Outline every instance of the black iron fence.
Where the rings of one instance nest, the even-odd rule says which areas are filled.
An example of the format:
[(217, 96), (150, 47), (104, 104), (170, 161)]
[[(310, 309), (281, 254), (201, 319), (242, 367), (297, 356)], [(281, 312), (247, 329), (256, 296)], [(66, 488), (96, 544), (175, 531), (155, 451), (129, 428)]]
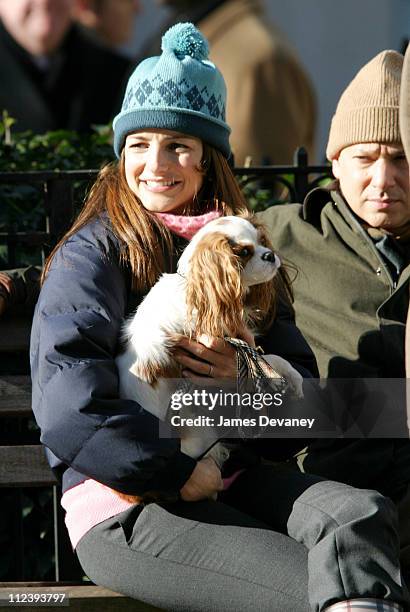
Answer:
[[(22, 260), (18, 248), (36, 249), (42, 253), (36, 263), (40, 264), (42, 259), (69, 227), (81, 202), (76, 201), (75, 193), (84, 193), (97, 176), (98, 170), (79, 170), (77, 171), (50, 171), (6, 172), (0, 173), (0, 186), (32, 185), (37, 187), (44, 217), (42, 228), (19, 230), (19, 223), (5, 224), (0, 229), (0, 247), (3, 246), (2, 262), (4, 269), (26, 264)], [(295, 152), (294, 165), (237, 167), (233, 169), (253, 208), (260, 209), (282, 202), (302, 202), (308, 191), (325, 179), (331, 177), (331, 167), (322, 165), (309, 166), (306, 151), (301, 148)], [(76, 192), (74, 187), (80, 183), (84, 184), (84, 189)]]

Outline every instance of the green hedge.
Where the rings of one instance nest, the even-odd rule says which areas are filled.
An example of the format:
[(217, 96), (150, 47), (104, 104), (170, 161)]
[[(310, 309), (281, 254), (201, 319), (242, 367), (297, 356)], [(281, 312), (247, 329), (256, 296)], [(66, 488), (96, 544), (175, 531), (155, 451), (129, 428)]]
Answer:
[[(97, 169), (114, 158), (111, 140), (111, 126), (97, 126), (91, 134), (84, 134), (63, 130), (54, 131), (38, 135), (31, 132), (12, 132), (14, 120), (4, 111), (0, 123), (0, 172), (59, 170)], [(0, 183), (0, 232), (33, 231), (44, 231), (45, 217), (39, 186), (26, 184)], [(27, 249), (22, 249), (20, 265), (39, 262), (39, 253), (31, 252)], [(76, 182), (74, 194), (75, 202), (80, 205), (84, 198), (88, 184)], [(0, 267), (2, 254), (5, 255), (5, 246), (0, 246)]]
[(93, 132), (89, 134), (80, 134), (76, 132), (64, 130), (53, 131), (38, 135), (30, 131), (13, 133), (12, 128), (15, 121), (4, 112), (0, 124), (0, 172), (40, 170), (62, 170), (93, 169), (98, 168), (105, 162), (113, 159), (114, 155), (111, 142), (111, 126), (95, 126)]

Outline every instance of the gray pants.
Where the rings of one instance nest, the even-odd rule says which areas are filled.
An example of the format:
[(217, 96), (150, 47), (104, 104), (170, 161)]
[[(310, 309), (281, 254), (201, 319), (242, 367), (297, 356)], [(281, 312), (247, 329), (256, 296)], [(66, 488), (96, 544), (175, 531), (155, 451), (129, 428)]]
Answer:
[(374, 491), (361, 490), (313, 476), (267, 466), (259, 466), (243, 473), (219, 501), (136, 506), (96, 526), (83, 537), (76, 548), (85, 573), (96, 583), (167, 610), (193, 612), (252, 612), (297, 612), (318, 611), (335, 602), (361, 596), (380, 598), (400, 603), (407, 609), (407, 591), (402, 587), (398, 556), (397, 516), (393, 503)]
[(406, 439), (318, 440), (314, 441), (305, 449), (297, 455), (295, 464), (303, 471), (315, 474), (327, 479), (336, 480), (359, 488), (371, 488), (377, 490), (394, 501), (397, 507), (399, 518), (399, 529), (402, 569), (406, 575), (408, 584), (410, 584), (410, 440)]

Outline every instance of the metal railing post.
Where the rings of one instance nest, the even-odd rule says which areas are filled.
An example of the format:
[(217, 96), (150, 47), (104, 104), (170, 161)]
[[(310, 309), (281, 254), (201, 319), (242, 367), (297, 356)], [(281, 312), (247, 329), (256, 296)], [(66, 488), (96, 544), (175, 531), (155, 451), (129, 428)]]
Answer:
[(46, 182), (45, 191), (46, 196), (45, 201), (46, 210), (49, 217), (49, 230), (51, 238), (53, 244), (55, 244), (69, 227), (73, 219), (74, 213), (73, 190), (73, 181), (66, 178), (57, 178), (50, 179)]
[(306, 150), (304, 147), (300, 147), (295, 151), (294, 158), (294, 164), (297, 169), (295, 172), (295, 179), (294, 183), (296, 195), (296, 202), (302, 203), (309, 189), (308, 172), (308, 155)]

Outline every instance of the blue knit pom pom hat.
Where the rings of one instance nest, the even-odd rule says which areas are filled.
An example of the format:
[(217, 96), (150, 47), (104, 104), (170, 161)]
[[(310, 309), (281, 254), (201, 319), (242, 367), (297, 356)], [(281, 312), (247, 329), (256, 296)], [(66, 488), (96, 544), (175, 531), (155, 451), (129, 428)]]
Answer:
[(147, 58), (136, 67), (128, 82), (121, 111), (115, 118), (113, 124), (115, 154), (119, 157), (127, 134), (137, 130), (151, 128), (168, 129), (197, 137), (218, 149), (228, 158), (231, 152), (229, 142), (230, 129), (225, 120), (226, 88), (222, 75), (213, 63), (208, 60), (209, 47), (206, 38), (190, 23), (178, 23), (169, 29), (162, 38), (162, 54), (158, 57)]

